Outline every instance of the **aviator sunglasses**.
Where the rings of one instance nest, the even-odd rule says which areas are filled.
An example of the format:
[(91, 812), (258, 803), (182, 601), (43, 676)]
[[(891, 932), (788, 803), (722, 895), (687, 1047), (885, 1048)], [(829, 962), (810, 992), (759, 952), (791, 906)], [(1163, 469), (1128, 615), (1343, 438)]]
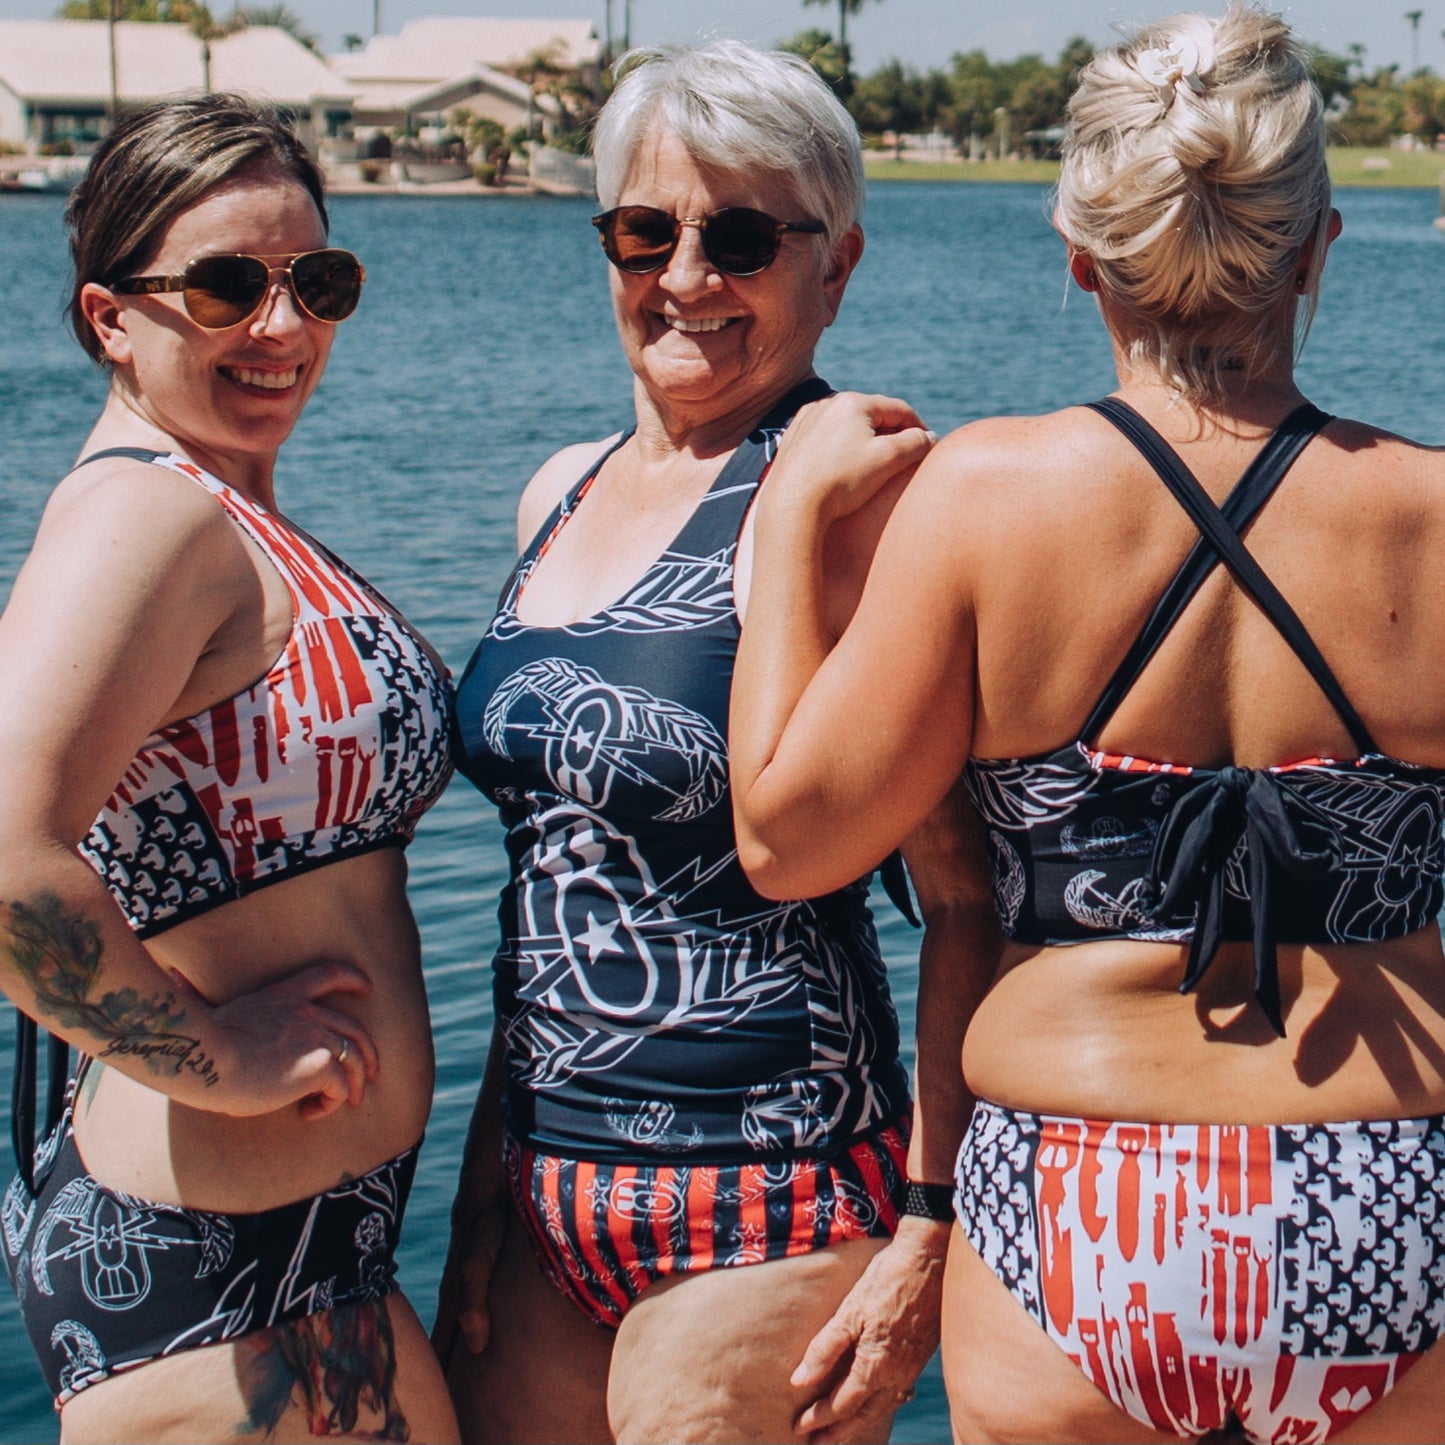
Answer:
[(365, 271), (357, 257), (345, 249), (327, 248), (294, 255), (285, 265), (272, 265), (263, 257), (241, 254), (219, 254), (193, 259), (179, 275), (133, 277), (114, 283), (109, 289), (122, 294), (145, 295), (180, 291), (187, 315), (203, 328), (214, 330), (229, 328), (248, 320), (259, 310), (270, 289), (272, 275), (282, 273), (299, 308), (315, 320), (335, 324), (350, 316), (358, 304)]
[(743, 207), (728, 207), (702, 217), (677, 217), (654, 207), (635, 205), (619, 207), (592, 218), (608, 260), (618, 269), (633, 274), (647, 274), (663, 268), (674, 254), (685, 226), (697, 227), (705, 257), (718, 271), (738, 278), (763, 272), (776, 258), (785, 232), (821, 234), (826, 227), (819, 221), (784, 222), (762, 211)]

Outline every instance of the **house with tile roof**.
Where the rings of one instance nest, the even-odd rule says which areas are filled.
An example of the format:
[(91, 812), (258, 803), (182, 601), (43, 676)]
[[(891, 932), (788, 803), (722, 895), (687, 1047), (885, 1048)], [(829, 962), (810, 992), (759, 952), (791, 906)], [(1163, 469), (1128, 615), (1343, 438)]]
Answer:
[[(212, 90), (239, 91), (275, 103), (290, 112), (303, 139), (315, 150), (323, 137), (341, 132), (350, 125), (355, 87), (287, 32), (271, 26), (251, 26), (206, 45), (184, 24), (121, 22), (115, 25), (114, 93), (120, 104)], [(0, 19), (0, 139), (31, 151), (72, 147), (83, 153), (103, 134), (113, 98), (109, 27), (105, 21)]]
[(538, 87), (510, 72), (537, 68), (539, 61), (559, 70), (579, 72), (593, 89), (600, 84), (601, 44), (591, 21), (572, 19), (512, 19), (485, 17), (434, 17), (408, 21), (398, 35), (375, 35), (362, 50), (328, 57), (334, 69), (354, 89), (354, 119), (358, 135), (368, 130), (409, 130), (416, 126), (441, 122), (448, 112), (460, 106), (497, 121), (509, 130), (538, 123), (548, 133), (560, 118), (556, 101)]

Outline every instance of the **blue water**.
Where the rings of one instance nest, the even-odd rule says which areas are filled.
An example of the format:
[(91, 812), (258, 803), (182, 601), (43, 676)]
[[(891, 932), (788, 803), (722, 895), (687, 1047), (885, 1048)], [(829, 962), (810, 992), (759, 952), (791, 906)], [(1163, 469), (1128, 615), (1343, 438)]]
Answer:
[[(560, 444), (608, 434), (629, 417), (630, 380), (614, 340), (603, 261), (582, 200), (339, 198), (332, 236), (361, 254), (370, 274), (362, 309), (339, 330), (327, 377), (283, 458), (277, 486), (286, 510), (354, 563), (409, 614), (459, 670), (485, 622), (513, 555), (515, 498), (526, 477)], [(906, 395), (939, 432), (984, 414), (1042, 410), (1107, 392), (1113, 384), (1109, 348), (1090, 299), (1075, 292), (1064, 306), (1064, 250), (1048, 225), (1042, 188), (894, 183), (870, 191), (867, 249), (839, 320), (823, 338), (819, 368), (834, 384)], [(1433, 442), (1445, 442), (1443, 287), (1445, 234), (1430, 226), (1438, 207), (1433, 191), (1351, 191), (1339, 197), (1346, 230), (1330, 256), (1324, 300), (1301, 370), (1305, 390), (1325, 409), (1350, 412)], [(499, 828), (476, 794), (459, 782), (429, 816), (411, 852), (413, 896), (425, 943), (439, 1065), (437, 1094), (402, 1251), (402, 1283), (428, 1318), (446, 1239), (447, 1208), (490, 1025), (487, 974), (502, 861)], [(65, 261), (60, 204), (52, 198), (0, 198), (0, 580), (6, 590), (23, 557), (50, 486), (75, 456), (104, 395), (103, 380), (62, 327)], [(57, 1427), (14, 1307), (0, 1297), (0, 1441), (55, 1440)], [(935, 1362), (894, 1432), (900, 1441), (946, 1441), (948, 1420)], [(885, 909), (882, 934), (907, 1032), (914, 1004), (916, 935)], [(10, 1073), (8, 1026), (0, 1050), (0, 1079)]]

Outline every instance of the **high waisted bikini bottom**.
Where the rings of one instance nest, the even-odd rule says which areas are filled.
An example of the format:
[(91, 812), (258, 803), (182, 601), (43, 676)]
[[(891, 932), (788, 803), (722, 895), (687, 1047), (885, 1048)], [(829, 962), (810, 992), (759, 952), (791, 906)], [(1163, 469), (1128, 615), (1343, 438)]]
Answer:
[(395, 1252), (420, 1144), (362, 1177), (310, 1198), (253, 1214), (224, 1214), (151, 1201), (104, 1186), (86, 1170), (76, 1144), (69, 1107), (57, 1129), (42, 1145), (37, 1160), (38, 1195), (32, 1196), (18, 1175), (7, 1188), (0, 1216), (4, 1263), (56, 1406), (115, 1372), (184, 1350), (221, 1342), (341, 1306), (384, 1297), (395, 1288)]
[(503, 1156), (514, 1202), (539, 1261), (552, 1283), (596, 1323), (616, 1327), (633, 1301), (649, 1284), (674, 1273), (750, 1264), (814, 1252), (847, 1240), (892, 1236), (906, 1185), (907, 1123), (901, 1123), (874, 1134), (835, 1156), (730, 1166), (602, 1164), (539, 1154), (507, 1137)]
[(1160, 1125), (1094, 1121), (1019, 1112), (980, 1102), (958, 1158), (956, 1206), (963, 1231), (980, 1256), (1053, 1340), (1113, 1402), (1142, 1424), (1186, 1438), (1238, 1421), (1251, 1441), (1325, 1441), (1381, 1398), (1445, 1330), (1445, 1122), (1441, 1118), (1277, 1126)]

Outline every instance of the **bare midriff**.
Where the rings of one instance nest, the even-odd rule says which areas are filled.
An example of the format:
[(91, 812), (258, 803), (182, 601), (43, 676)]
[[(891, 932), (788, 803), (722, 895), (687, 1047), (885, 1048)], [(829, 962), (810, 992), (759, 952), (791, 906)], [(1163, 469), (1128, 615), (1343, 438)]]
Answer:
[(1252, 996), (1253, 946), (1247, 943), (1224, 944), (1193, 994), (1178, 993), (1187, 951), (1182, 945), (1106, 940), (1065, 947), (1008, 947), (999, 979), (975, 1015), (962, 1050), (965, 1077), (978, 1097), (1024, 1111), (1097, 1119), (1176, 1123), (1301, 1123), (1419, 1117), (1445, 1112), (1445, 965), (1439, 931), (1432, 926), (1393, 941), (1321, 947), (1281, 944), (1277, 950), (1287, 1037), (1277, 1037)]
[(89, 1170), (104, 1183), (153, 1200), (230, 1213), (262, 1211), (322, 1192), (385, 1163), (418, 1142), (433, 1098), (434, 1060), (417, 929), (405, 897), (406, 864), (400, 848), (385, 848), (297, 875), (179, 925), (146, 943), (158, 963), (179, 970), (212, 1003), (220, 1003), (324, 960), (348, 961), (367, 975), (373, 987), (366, 996), (338, 992), (323, 1001), (361, 1021), (379, 1050), (379, 1070), (356, 1107), (345, 1102), (319, 1121), (304, 1120), (297, 1105), (252, 1118), (230, 1116), (175, 1104), (161, 1092), (94, 1062), (77, 1101), (77, 1142)]

